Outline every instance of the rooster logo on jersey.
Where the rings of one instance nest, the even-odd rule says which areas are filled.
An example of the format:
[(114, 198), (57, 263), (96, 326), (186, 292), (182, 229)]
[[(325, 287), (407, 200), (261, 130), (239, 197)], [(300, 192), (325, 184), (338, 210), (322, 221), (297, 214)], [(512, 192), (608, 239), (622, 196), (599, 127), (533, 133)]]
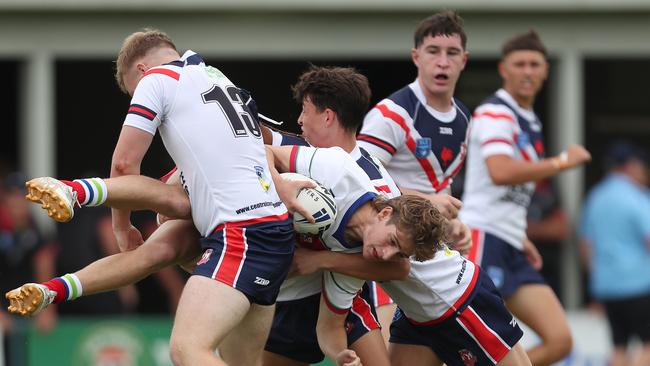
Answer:
[(463, 350), (458, 351), (459, 355), (465, 366), (473, 366), (475, 365), (477, 361), (477, 357), (470, 351), (466, 349), (461, 349)]
[(454, 155), (453, 151), (449, 148), (445, 146), (441, 151), (441, 158), (442, 162), (445, 167), (449, 164), (449, 162), (453, 160), (454, 156)]

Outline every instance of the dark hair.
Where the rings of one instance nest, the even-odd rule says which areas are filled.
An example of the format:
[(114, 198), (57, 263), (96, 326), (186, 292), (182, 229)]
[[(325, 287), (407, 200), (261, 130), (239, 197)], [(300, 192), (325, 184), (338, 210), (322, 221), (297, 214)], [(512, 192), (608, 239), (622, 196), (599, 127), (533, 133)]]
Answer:
[(541, 53), (546, 57), (547, 53), (546, 49), (542, 41), (536, 31), (531, 28), (528, 32), (516, 35), (506, 41), (502, 47), (502, 58), (504, 58), (510, 53), (514, 51), (523, 50), (528, 50), (537, 51)]
[(603, 160), (604, 168), (607, 170), (618, 168), (633, 160), (638, 160), (648, 165), (648, 153), (638, 146), (627, 141), (619, 140), (610, 144), (607, 149)]
[(300, 76), (296, 84), (292, 86), (293, 96), (297, 103), (302, 103), (307, 96), (320, 112), (327, 108), (335, 111), (345, 130), (356, 132), (362, 123), (369, 106), (371, 92), (367, 78), (352, 67), (321, 67), (313, 65)]
[(404, 195), (387, 199), (382, 196), (378, 196), (373, 200), (373, 204), (377, 210), (381, 210), (386, 207), (391, 207), (393, 211), (390, 222), (396, 225), (398, 229), (413, 239), (415, 246), (414, 258), (419, 261), (425, 261), (431, 259), (447, 239), (446, 235), (447, 221), (432, 203), (427, 199), (419, 196), (411, 195)]
[(422, 44), (425, 37), (430, 36), (434, 37), (439, 35), (450, 36), (457, 33), (461, 39), (461, 44), (464, 51), (466, 49), (467, 37), (463, 28), (463, 20), (455, 11), (443, 11), (428, 17), (421, 21), (417, 27), (414, 34), (414, 40), (415, 48), (419, 47)]

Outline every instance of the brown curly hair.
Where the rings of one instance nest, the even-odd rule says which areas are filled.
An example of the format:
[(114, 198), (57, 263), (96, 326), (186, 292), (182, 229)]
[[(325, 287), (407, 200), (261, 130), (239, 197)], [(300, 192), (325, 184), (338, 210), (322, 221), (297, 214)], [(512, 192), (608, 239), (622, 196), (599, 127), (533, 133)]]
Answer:
[(380, 211), (386, 207), (391, 207), (393, 211), (391, 218), (389, 222), (396, 225), (398, 229), (413, 239), (415, 246), (414, 256), (417, 261), (424, 261), (433, 258), (437, 250), (441, 248), (447, 239), (447, 221), (434, 205), (430, 201), (425, 198), (413, 195), (403, 195), (398, 197), (387, 199), (382, 196), (378, 196), (374, 199), (373, 203), (376, 209)]
[(117, 57), (116, 66), (115, 78), (119, 87), (124, 93), (128, 93), (124, 82), (124, 78), (129, 69), (135, 61), (145, 56), (150, 51), (162, 47), (168, 47), (177, 50), (175, 45), (170, 37), (160, 30), (146, 28), (141, 31), (133, 33), (125, 39)]

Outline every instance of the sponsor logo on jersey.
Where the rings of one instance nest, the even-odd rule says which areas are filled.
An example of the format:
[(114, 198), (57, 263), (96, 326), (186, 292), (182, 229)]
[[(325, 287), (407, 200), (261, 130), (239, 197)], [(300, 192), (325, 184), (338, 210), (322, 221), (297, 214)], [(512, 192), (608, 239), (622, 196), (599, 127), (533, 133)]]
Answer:
[(466, 349), (463, 349), (458, 351), (460, 357), (462, 361), (465, 366), (473, 366), (477, 363), (477, 358), (471, 351)]
[(423, 138), (416, 139), (416, 143), (415, 154), (418, 159), (423, 159), (427, 157), (431, 154), (432, 142), (431, 138), (427, 137)]
[(496, 288), (499, 289), (503, 286), (504, 282), (504, 272), (502, 268), (494, 266), (488, 266), (487, 269), (487, 273), (493, 282)]
[(259, 277), (256, 276), (254, 282), (256, 284), (263, 286), (267, 286), (270, 282), (270, 280)]
[(264, 168), (261, 166), (254, 166), (254, 168), (260, 184), (265, 191), (269, 190), (271, 185), (270, 181), (266, 177)]
[(210, 258), (212, 253), (213, 253), (213, 249), (207, 249), (203, 254), (201, 258), (196, 264), (197, 265), (201, 265), (208, 262)]
[(453, 129), (450, 127), (439, 127), (439, 134), (444, 135), (453, 135)]
[(461, 281), (464, 274), (466, 270), (467, 265), (467, 261), (465, 260), (464, 259), (461, 266), (461, 270), (460, 270), (456, 280), (456, 284), (460, 284)]

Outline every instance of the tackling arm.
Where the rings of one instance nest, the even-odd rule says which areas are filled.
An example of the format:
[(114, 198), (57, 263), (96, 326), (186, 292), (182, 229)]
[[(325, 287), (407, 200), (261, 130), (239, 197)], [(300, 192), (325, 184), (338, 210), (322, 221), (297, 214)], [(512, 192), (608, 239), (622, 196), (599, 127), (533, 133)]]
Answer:
[(366, 259), (360, 254), (352, 254), (328, 251), (314, 251), (302, 248), (298, 248), (294, 255), (293, 274), (302, 275), (310, 274), (319, 270), (327, 270), (338, 273), (365, 280), (387, 281), (390, 280), (402, 280), (407, 276), (410, 270), (410, 263), (408, 259), (403, 259), (391, 261), (375, 261)]
[[(153, 135), (143, 130), (129, 126), (124, 126), (121, 132), (113, 154), (111, 168), (111, 178), (127, 175), (139, 175), (141, 163), (153, 139)], [(120, 247), (122, 251), (132, 249), (143, 242), (141, 235), (137, 231), (131, 224), (130, 219), (130, 211), (122, 209), (112, 209), (113, 225), (113, 229)]]

